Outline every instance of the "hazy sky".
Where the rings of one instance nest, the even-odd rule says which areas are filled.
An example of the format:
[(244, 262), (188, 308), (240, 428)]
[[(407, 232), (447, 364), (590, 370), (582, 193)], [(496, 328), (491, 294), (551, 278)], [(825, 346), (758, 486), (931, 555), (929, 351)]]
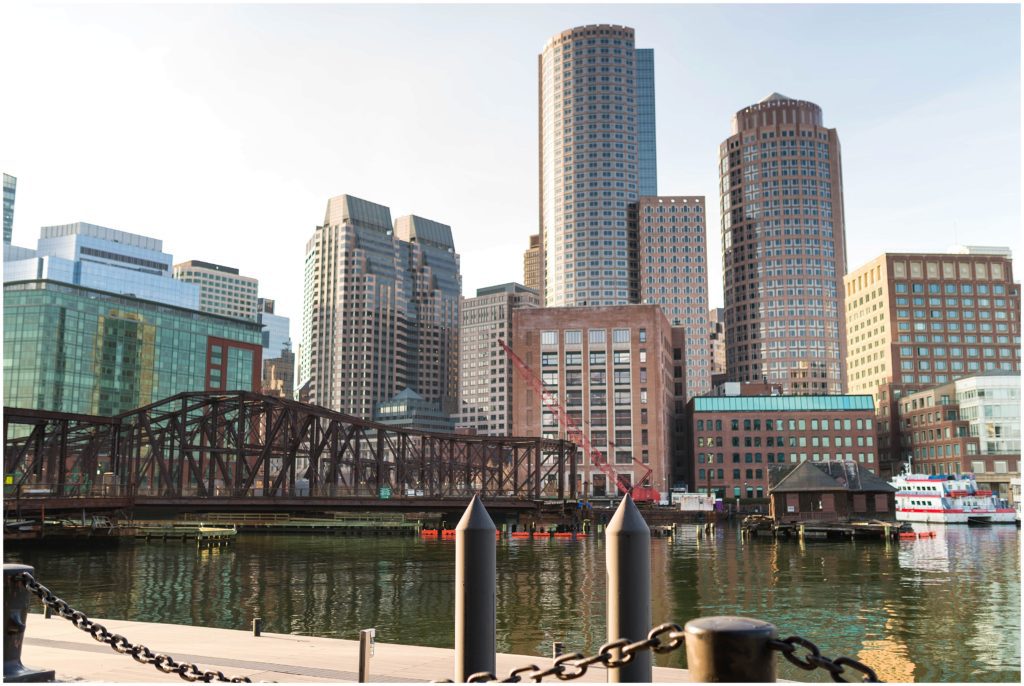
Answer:
[(711, 305), (722, 304), (717, 152), (736, 111), (775, 91), (819, 104), (841, 141), (850, 269), (886, 250), (942, 251), (955, 242), (1006, 245), (1020, 253), (1020, 8), (1015, 5), (449, 5), (443, 6), (277, 5), (73, 5), (0, 9), (0, 103), (0, 170), (18, 176), (14, 243), (34, 247), (40, 226), (81, 220), (162, 239), (177, 261), (200, 259), (230, 265), (260, 280), (260, 294), (278, 300), (278, 313), (292, 317), (292, 340), (300, 338), (304, 244), (323, 218), (328, 196), (350, 193), (391, 207), (393, 216), (414, 213), (452, 225), (467, 296), (479, 287), (522, 279), (522, 253), (537, 227), (537, 56), (550, 34), (591, 22), (625, 24), (636, 28), (637, 46), (655, 49), (659, 193), (707, 196)]

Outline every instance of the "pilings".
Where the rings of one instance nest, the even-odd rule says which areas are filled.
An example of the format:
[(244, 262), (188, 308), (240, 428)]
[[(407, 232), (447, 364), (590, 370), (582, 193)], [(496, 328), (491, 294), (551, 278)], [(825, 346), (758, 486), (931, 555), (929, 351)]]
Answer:
[[(650, 530), (631, 497), (627, 493), (606, 528), (607, 609), (608, 641), (612, 642), (623, 638), (633, 642), (643, 640), (651, 627), (650, 578)], [(608, 669), (608, 683), (631, 682), (650, 682), (653, 678), (650, 652), (635, 655), (632, 661), (616, 669)], [(613, 650), (619, 660), (619, 648)]]
[(23, 571), (32, 574), (35, 570), (31, 566), (16, 564), (4, 564), (4, 592), (3, 599), (5, 622), (3, 648), (4, 653), (3, 682), (53, 682), (56, 674), (53, 670), (38, 670), (25, 667), (21, 661), (21, 657), (31, 597), (29, 590), (19, 576)]
[(478, 496), (474, 496), (456, 528), (455, 599), (455, 653), (454, 682), (465, 682), (470, 675), (479, 672), (494, 673), (496, 668), (496, 528)]

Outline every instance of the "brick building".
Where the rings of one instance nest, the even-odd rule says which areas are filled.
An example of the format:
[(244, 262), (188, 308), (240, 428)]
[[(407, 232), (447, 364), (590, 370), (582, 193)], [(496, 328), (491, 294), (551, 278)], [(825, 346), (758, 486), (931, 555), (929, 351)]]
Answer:
[(903, 397), (899, 402), (902, 456), (912, 460), (913, 472), (931, 474), (955, 474), (967, 472), (975, 474), (981, 488), (987, 488), (1008, 499), (1010, 479), (1020, 474), (1020, 376), (996, 374), (969, 377)]
[[(631, 484), (648, 485), (666, 495), (670, 482), (670, 455), (673, 390), (672, 329), (659, 307), (651, 305), (626, 305), (622, 306), (525, 309), (513, 312), (512, 348), (541, 379), (545, 389), (557, 396), (569, 415), (620, 478)], [(557, 415), (543, 407), (541, 398), (524, 383), (513, 384), (513, 435), (542, 435), (548, 438), (567, 438), (564, 428), (559, 426)], [(578, 490), (591, 498), (614, 497), (615, 487), (581, 450), (578, 454)]]
[(966, 247), (947, 253), (886, 253), (845, 276), (845, 307), (848, 341), (847, 372), (849, 392), (873, 394), (878, 415), (879, 459), (883, 474), (898, 472), (902, 463), (900, 424), (897, 416), (901, 397), (970, 375), (989, 372), (1020, 373), (1020, 287), (1014, 281), (1008, 248)]
[(696, 397), (688, 404), (695, 469), (690, 479), (691, 491), (706, 492), (710, 490), (726, 498), (764, 498), (768, 490), (768, 472), (771, 467), (809, 462), (845, 461), (856, 463), (877, 474), (873, 403), (870, 396), (833, 395), (829, 396), (731, 395)]

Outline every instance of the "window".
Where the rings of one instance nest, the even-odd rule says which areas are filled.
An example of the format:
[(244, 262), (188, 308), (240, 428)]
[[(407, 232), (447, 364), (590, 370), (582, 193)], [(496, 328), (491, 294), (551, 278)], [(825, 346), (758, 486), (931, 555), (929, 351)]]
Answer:
[(541, 335), (541, 341), (542, 345), (557, 345), (557, 331), (544, 331)]
[(613, 343), (629, 343), (629, 329), (613, 329)]
[(602, 345), (605, 344), (606, 338), (606, 331), (603, 329), (593, 329), (589, 331), (589, 342), (591, 345), (598, 344)]
[(565, 365), (582, 365), (582, 352), (565, 352)]
[(557, 353), (541, 353), (541, 362), (542, 366), (558, 366), (558, 357)]
[(591, 366), (600, 365), (604, 365), (606, 361), (606, 352), (589, 352), (589, 361)]
[(574, 331), (568, 330), (564, 332), (565, 343), (568, 345), (578, 345), (582, 343), (582, 332), (577, 330)]

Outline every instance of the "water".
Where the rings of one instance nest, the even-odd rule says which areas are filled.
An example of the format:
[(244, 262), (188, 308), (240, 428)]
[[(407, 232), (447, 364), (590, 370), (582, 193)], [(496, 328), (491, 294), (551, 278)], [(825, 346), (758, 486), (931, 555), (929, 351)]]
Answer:
[[(888, 543), (742, 539), (736, 529), (720, 527), (711, 537), (698, 537), (696, 527), (681, 527), (676, 540), (652, 539), (653, 623), (712, 615), (747, 615), (775, 623), (782, 636), (797, 634), (816, 642), (826, 656), (848, 655), (871, 665), (887, 681), (1020, 682), (1020, 535), (1014, 527), (935, 527), (937, 538)], [(35, 565), (39, 580), (89, 616), (244, 629), (259, 615), (267, 631), (355, 639), (360, 628), (376, 627), (379, 641), (443, 647), (453, 646), (454, 545), (450, 542), (400, 538), (342, 538), (311, 536), (242, 534), (230, 547), (201, 550), (176, 541), (100, 546), (44, 544), (6, 547), (5, 561)], [(567, 650), (594, 651), (606, 640), (604, 546), (600, 540), (553, 542), (510, 541), (498, 543), (498, 651), (550, 656), (552, 640), (564, 641)], [(779, 678), (827, 682), (824, 671), (804, 672), (780, 660)], [(685, 667), (684, 657), (678, 652), (658, 658), (657, 665)]]

